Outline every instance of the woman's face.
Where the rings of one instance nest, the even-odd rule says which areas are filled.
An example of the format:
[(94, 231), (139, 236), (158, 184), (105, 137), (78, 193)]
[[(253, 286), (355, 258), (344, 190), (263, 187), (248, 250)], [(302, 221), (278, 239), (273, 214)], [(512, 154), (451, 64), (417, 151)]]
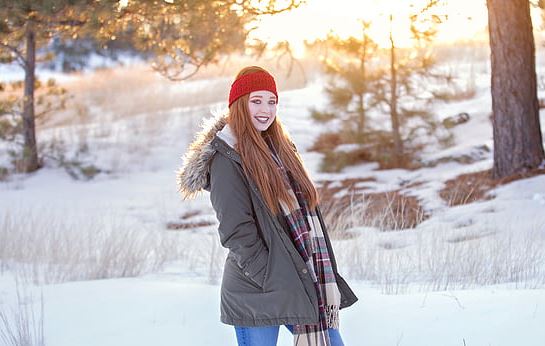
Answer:
[(258, 91), (250, 92), (248, 106), (251, 119), (253, 126), (259, 131), (263, 131), (267, 130), (274, 120), (276, 116), (277, 106), (277, 99), (273, 92), (265, 90)]

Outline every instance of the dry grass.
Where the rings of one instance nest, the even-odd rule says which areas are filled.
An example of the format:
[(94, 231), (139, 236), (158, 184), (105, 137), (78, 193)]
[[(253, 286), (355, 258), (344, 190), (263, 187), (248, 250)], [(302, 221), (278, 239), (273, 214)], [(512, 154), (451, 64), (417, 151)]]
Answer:
[(545, 174), (545, 169), (538, 168), (523, 173), (517, 174), (501, 179), (492, 179), (491, 170), (487, 170), (464, 174), (460, 175), (455, 178), (445, 182), (445, 187), (439, 191), (440, 197), (446, 202), (448, 206), (453, 206), (466, 204), (481, 200), (489, 200), (493, 198), (488, 192), (497, 187), (514, 181), (527, 178), (538, 175)]
[[(397, 191), (374, 194), (354, 190), (339, 197), (334, 197), (346, 191), (351, 182), (337, 183), (327, 181), (323, 183), (322, 196), (328, 201), (325, 219), (334, 242), (335, 253), (341, 269), (350, 278), (368, 281), (378, 285), (385, 294), (407, 293), (413, 286), (422, 291), (472, 288), (481, 286), (508, 283), (518, 288), (539, 288), (545, 286), (545, 235), (542, 231), (545, 227), (545, 219), (537, 214), (531, 229), (521, 232), (518, 222), (496, 224), (474, 218), (450, 224), (429, 222), (421, 223), (431, 216), (423, 212), (416, 199), (402, 195)], [(486, 171), (458, 177), (448, 183), (451, 203), (461, 204), (485, 198), (485, 192), (497, 185), (520, 179), (522, 175), (491, 183)], [(524, 177), (545, 173), (542, 169), (524, 173)], [(493, 208), (485, 208), (482, 213), (494, 212)], [(404, 229), (414, 227), (410, 232)], [(414, 182), (413, 186), (423, 182)]]
[(325, 152), (332, 151), (338, 146), (343, 143), (343, 139), (340, 133), (336, 132), (324, 132), (320, 133), (313, 143), (311, 147), (309, 147), (308, 151), (315, 151), (323, 153)]
[(42, 126), (46, 127), (104, 121), (105, 117), (109, 121), (115, 120), (142, 114), (149, 114), (152, 119), (154, 114), (178, 108), (207, 106), (214, 103), (226, 101), (228, 90), (232, 79), (239, 69), (247, 65), (260, 65), (272, 72), (276, 77), (279, 90), (289, 90), (303, 87), (306, 83), (308, 71), (303, 73), (298, 69), (294, 69), (291, 75), (286, 74), (285, 64), (277, 64), (275, 60), (265, 60), (259, 61), (251, 60), (246, 57), (233, 57), (225, 59), (218, 64), (205, 67), (195, 76), (185, 81), (171, 81), (152, 70), (149, 65), (135, 65), (110, 69), (102, 69), (91, 73), (81, 74), (71, 81), (65, 82), (62, 86), (66, 88), (72, 97), (67, 103), (66, 110), (58, 112)]
[(193, 230), (196, 228), (200, 228), (210, 226), (215, 224), (215, 222), (205, 221), (184, 221), (180, 222), (168, 222), (165, 227), (169, 230)]
[[(335, 227), (344, 230), (352, 236), (334, 240), (333, 244), (339, 267), (347, 277), (371, 282), (378, 285), (385, 294), (407, 293), (413, 285), (418, 291), (461, 289), (504, 283), (510, 283), (516, 287), (525, 288), (545, 287), (545, 234), (541, 231), (545, 225), (545, 220), (536, 223), (534, 229), (528, 232), (521, 232), (517, 224), (469, 224), (465, 227), (449, 228), (437, 224), (429, 227), (418, 228), (411, 232), (382, 232), (377, 228), (372, 229), (361, 227), (373, 222), (364, 218), (367, 214), (363, 205), (355, 203), (347, 208), (339, 209), (337, 213), (338, 221)], [(375, 215), (378, 224), (385, 215)]]
[(166, 228), (169, 230), (194, 230), (198, 228), (206, 227), (214, 225), (217, 223), (216, 221), (202, 220), (202, 212), (199, 210), (190, 210), (185, 212), (179, 217), (179, 221), (171, 221), (166, 224)]
[[(171, 82), (158, 75), (147, 66), (134, 66), (122, 68), (100, 70), (84, 76), (64, 85), (74, 97), (71, 101), (72, 106), (52, 119), (46, 126), (55, 126), (88, 123), (102, 120), (106, 117), (110, 121), (147, 113), (151, 116), (156, 113), (182, 107), (189, 107), (218, 102), (220, 93), (227, 86), (227, 81), (222, 81), (192, 85)], [(76, 113), (73, 107), (79, 107), (80, 111)]]
[(170, 232), (153, 224), (146, 226), (114, 214), (102, 214), (100, 218), (86, 212), (83, 216), (73, 213), (35, 208), (23, 215), (14, 211), (3, 211), (0, 218), (0, 273), (11, 273), (24, 284), (45, 284), (75, 281), (139, 276), (149, 273), (157, 273), (167, 266), (174, 265), (177, 273), (188, 276), (203, 275), (209, 278), (210, 283), (215, 284), (219, 282), (227, 251), (220, 246), (217, 231), (210, 229), (203, 229), (199, 232)]
[(488, 194), (487, 196), (488, 191), (495, 187), (495, 184), (490, 177), (490, 170), (460, 175), (454, 179), (449, 180), (445, 182), (445, 187), (439, 191), (439, 196), (446, 202), (448, 206), (453, 206), (471, 203), (478, 200), (492, 199)]
[[(353, 150), (347, 151), (326, 151), (322, 162), (320, 166), (320, 170), (324, 172), (339, 172), (345, 167), (366, 162), (372, 162), (376, 160), (371, 153), (368, 148), (358, 148)], [(379, 161), (379, 168), (383, 169), (384, 167), (383, 163)]]
[(159, 270), (168, 261), (183, 257), (182, 248), (177, 246), (180, 240), (174, 233), (158, 231), (152, 227), (138, 227), (114, 215), (103, 215), (103, 219), (80, 217), (74, 214), (40, 210), (33, 210), (22, 215), (12, 212), (3, 212), (0, 225), (0, 272), (10, 271), (26, 283), (36, 284), (135, 276)]
[[(331, 186), (333, 181), (324, 181), (319, 191), (321, 198), (321, 207), (327, 224), (331, 226), (332, 233), (339, 237), (347, 236), (342, 233), (344, 221), (338, 222), (346, 218), (353, 220), (353, 224), (348, 228), (362, 226), (375, 227), (383, 231), (390, 230), (410, 229), (415, 227), (429, 217), (416, 197), (404, 195), (398, 190), (377, 193), (365, 192), (366, 187), (358, 186), (358, 183), (375, 181), (375, 178), (366, 178), (341, 180), (339, 184)], [(358, 211), (356, 219), (354, 212), (355, 207)]]
[(475, 86), (468, 86), (465, 88), (458, 88), (450, 89), (439, 91), (432, 92), (435, 99), (446, 102), (458, 102), (475, 98), (477, 91)]
[(36, 305), (35, 297), (16, 280), (16, 308), (0, 305), (0, 340), (4, 346), (45, 346), (44, 329), (44, 304), (43, 293), (41, 293), (38, 308)]

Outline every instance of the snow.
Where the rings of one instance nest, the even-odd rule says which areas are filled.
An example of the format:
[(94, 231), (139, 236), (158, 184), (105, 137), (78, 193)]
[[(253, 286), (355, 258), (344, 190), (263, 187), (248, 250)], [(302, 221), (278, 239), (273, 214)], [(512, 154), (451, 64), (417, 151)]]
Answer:
[[(360, 238), (333, 241), (334, 248), (339, 249), (339, 268), (360, 300), (353, 306), (341, 311), (341, 333), (347, 345), (442, 345), (507, 345), (542, 346), (545, 335), (545, 289), (542, 281), (532, 290), (520, 283), (491, 285), (433, 291), (416, 281), (397, 294), (385, 294), (385, 283), (363, 281), (351, 276), (357, 266), (352, 262), (350, 248), (360, 241), (371, 258), (388, 256), (394, 251), (400, 254), (400, 268), (413, 262), (420, 246), (438, 242), (447, 250), (451, 248), (453, 240), (465, 236), (481, 236), (468, 251), (486, 262), (489, 249), (498, 249), (494, 243), (515, 234), (523, 235), (537, 245), (545, 243), (545, 175), (508, 183), (493, 190), (494, 199), (449, 208), (437, 193), (447, 181), (459, 175), (491, 168), (493, 152), (481, 148), (492, 148), (492, 133), (489, 118), (491, 103), (487, 88), (490, 81), (486, 66), (476, 72), (477, 96), (472, 100), (436, 105), (435, 110), (446, 117), (464, 111), (471, 115), (470, 122), (454, 127), (455, 145), (449, 148), (432, 147), (423, 155), (426, 161), (468, 155), (475, 158), (474, 163), (464, 164), (451, 161), (412, 171), (400, 169), (380, 170), (375, 162), (347, 167), (339, 173), (320, 173), (318, 169), (322, 155), (308, 150), (317, 135), (339, 124), (316, 124), (311, 122), (308, 107), (323, 108), (322, 80), (317, 79), (302, 89), (280, 92), (279, 117), (286, 126), (314, 180), (334, 180), (338, 187), (342, 179), (367, 177), (375, 180), (358, 183), (373, 193), (400, 189), (401, 193), (417, 197), (431, 217), (411, 231), (381, 232), (371, 227), (356, 227), (349, 231)], [(73, 180), (61, 168), (47, 167), (27, 176), (17, 175), (0, 184), (0, 214), (3, 219), (8, 214), (23, 220), (31, 215), (45, 224), (60, 217), (66, 222), (81, 225), (81, 231), (95, 219), (133, 229), (141, 227), (159, 234), (165, 233), (165, 223), (179, 220), (181, 215), (193, 211), (199, 212), (191, 221), (216, 219), (206, 192), (192, 201), (181, 201), (175, 187), (175, 171), (202, 118), (210, 116), (210, 111), (225, 109), (224, 102), (200, 107), (188, 107), (150, 114), (138, 114), (128, 118), (108, 118), (108, 114), (93, 114), (97, 118), (88, 124), (52, 127), (41, 132), (38, 140), (62, 138), (73, 148), (85, 132), (90, 153), (87, 159), (105, 171), (90, 180)], [(43, 290), (45, 310), (44, 322), (46, 346), (125, 345), (236, 345), (234, 329), (219, 322), (219, 276), (224, 253), (213, 226), (171, 233), (174, 248), (183, 253), (156, 272), (144, 273), (138, 277), (69, 282), (30, 286), (35, 300)], [(0, 268), (0, 311), (9, 312), (17, 303), (12, 271)], [(290, 333), (282, 327), (278, 345), (291, 345)], [(206, 90), (207, 80), (183, 86)], [(398, 267), (386, 267), (385, 275), (396, 275)], [(513, 246), (523, 258), (524, 250), (515, 242)], [(2, 79), (9, 79), (9, 71), (1, 69)], [(394, 250), (384, 250), (385, 244), (394, 245)], [(545, 117), (542, 111), (541, 122), (545, 130)], [(545, 266), (543, 262), (538, 275), (543, 275)], [(414, 181), (423, 183), (408, 188)]]
[[(236, 346), (234, 328), (219, 322), (219, 286), (205, 283), (199, 279), (168, 275), (150, 275), (145, 277), (74, 282), (47, 286), (43, 287), (46, 344), (58, 346), (164, 345)], [(512, 345), (541, 346), (545, 337), (545, 290), (506, 289), (499, 287), (484, 287), (473, 290), (459, 290), (397, 295), (382, 294), (370, 284), (353, 282), (352, 286), (360, 299), (355, 305), (341, 311), (340, 332), (346, 345), (445, 345), (478, 345), (508, 346)], [(291, 336), (287, 328), (281, 328), (277, 345), (291, 345)]]
[[(77, 73), (65, 73), (61, 72), (61, 66), (56, 65), (52, 68), (45, 67), (41, 64), (37, 64), (35, 73), (37, 79), (46, 81), (51, 78), (56, 80), (58, 82), (64, 82), (73, 80), (83, 73), (91, 73), (95, 70), (110, 67), (122, 66), (145, 65), (145, 60), (129, 53), (119, 53), (116, 59), (112, 59), (95, 53), (93, 53), (88, 56), (86, 65), (82, 70)], [(11, 82), (24, 80), (24, 70), (18, 63), (13, 62), (9, 64), (0, 64), (0, 82)]]
[(358, 345), (446, 345), (468, 345), (541, 345), (545, 334), (538, 314), (545, 301), (545, 297), (542, 290), (533, 291), (529, 290), (505, 291), (500, 289), (484, 287), (478, 290), (453, 291), (449, 292), (416, 294), (393, 296), (380, 294), (372, 290), (358, 286), (365, 294), (360, 311), (346, 310), (344, 328), (347, 344)]
[[(12, 63), (10, 64), (0, 64), (0, 82), (9, 82), (20, 81), (24, 80), (24, 72), (23, 68), (16, 63)], [(52, 78), (57, 82), (64, 82), (72, 80), (74, 77), (74, 75), (62, 73), (47, 69), (42, 68), (38, 66), (35, 73), (38, 80), (45, 81)]]

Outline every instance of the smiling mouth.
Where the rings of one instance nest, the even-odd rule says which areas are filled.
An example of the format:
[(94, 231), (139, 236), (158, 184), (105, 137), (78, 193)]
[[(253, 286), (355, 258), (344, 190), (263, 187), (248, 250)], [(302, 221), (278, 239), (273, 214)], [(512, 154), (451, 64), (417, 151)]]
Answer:
[(263, 124), (267, 123), (269, 119), (269, 117), (265, 116), (255, 116), (254, 118), (259, 122)]

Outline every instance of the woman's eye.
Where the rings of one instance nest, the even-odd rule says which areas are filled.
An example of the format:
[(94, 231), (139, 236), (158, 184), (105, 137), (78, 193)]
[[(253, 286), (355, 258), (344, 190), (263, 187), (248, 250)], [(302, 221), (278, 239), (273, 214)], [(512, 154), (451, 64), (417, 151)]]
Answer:
[(261, 102), (261, 100), (252, 100), (252, 103), (256, 104), (260, 104)]
[(274, 100), (272, 100), (268, 102), (270, 103), (268, 104), (272, 105), (276, 105), (277, 102)]

